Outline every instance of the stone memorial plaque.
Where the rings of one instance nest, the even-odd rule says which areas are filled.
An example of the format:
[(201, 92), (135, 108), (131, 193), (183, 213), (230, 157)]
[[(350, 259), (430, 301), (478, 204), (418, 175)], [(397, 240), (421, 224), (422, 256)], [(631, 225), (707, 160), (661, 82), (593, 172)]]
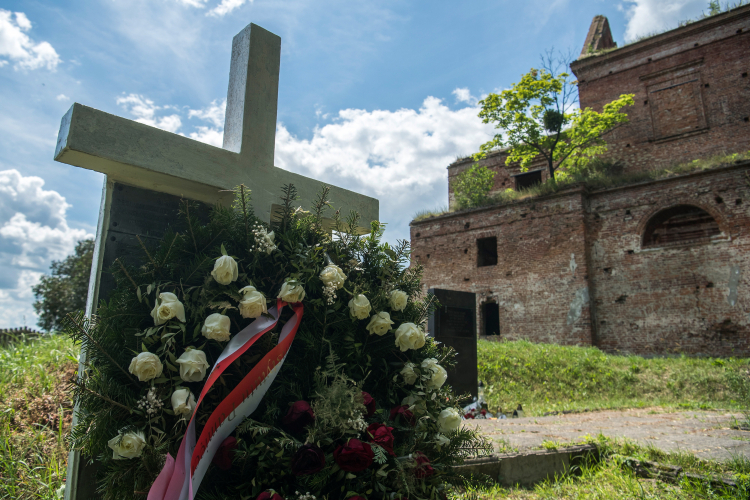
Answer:
[(477, 359), (476, 298), (475, 293), (436, 289), (432, 288), (428, 291), (434, 294), (441, 305), (429, 319), (428, 328), (429, 334), (446, 345), (454, 348), (458, 353), (456, 367), (448, 371), (449, 376), (448, 381), (458, 395), (467, 393), (477, 397), (478, 376)]

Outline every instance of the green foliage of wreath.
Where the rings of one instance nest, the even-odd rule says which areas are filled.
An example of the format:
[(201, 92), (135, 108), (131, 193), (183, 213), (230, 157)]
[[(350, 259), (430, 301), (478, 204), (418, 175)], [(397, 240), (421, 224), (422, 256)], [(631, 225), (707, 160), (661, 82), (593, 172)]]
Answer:
[[(355, 212), (344, 218), (335, 210), (332, 229), (325, 224), (329, 188), (324, 186), (310, 212), (295, 207), (296, 191), (291, 184), (283, 188), (282, 209), (271, 227), (253, 215), (249, 190), (239, 185), (233, 207), (215, 206), (207, 217), (197, 217), (198, 207), (189, 201), (181, 202), (180, 221), (153, 247), (142, 243), (142, 259), (125, 263), (117, 260), (111, 271), (117, 284), (108, 301), (102, 301), (95, 317), (70, 316), (65, 331), (82, 344), (86, 366), (74, 382), (74, 399), (78, 406), (78, 420), (71, 436), (71, 446), (101, 464), (97, 489), (104, 499), (142, 499), (161, 469), (168, 451), (175, 457), (188, 421), (175, 413), (171, 398), (174, 390), (189, 389), (197, 398), (205, 381), (185, 382), (180, 375), (179, 357), (190, 348), (203, 351), (211, 367), (227, 343), (208, 339), (201, 333), (207, 316), (217, 313), (229, 317), (231, 334), (236, 334), (254, 320), (242, 316), (239, 306), (244, 286), (253, 286), (273, 303), (285, 281), (296, 280), (304, 289), (304, 316), (285, 363), (257, 410), (234, 432), (239, 445), (232, 453), (229, 471), (211, 465), (198, 493), (198, 499), (253, 499), (271, 488), (288, 500), (308, 492), (320, 499), (348, 498), (357, 495), (370, 499), (398, 497), (441, 499), (445, 488), (470, 481), (453, 470), (464, 458), (489, 453), (492, 446), (474, 431), (463, 427), (447, 433), (437, 417), (447, 408), (461, 409), (448, 384), (431, 388), (429, 379), (435, 372), (422, 362), (431, 358), (447, 369), (454, 364), (455, 352), (427, 338), (424, 347), (403, 351), (395, 345), (394, 329), (407, 322), (423, 327), (435, 303), (433, 296), (423, 296), (420, 289), (421, 266), (408, 267), (410, 249), (405, 240), (394, 246), (381, 242), (384, 225), (374, 220), (369, 235), (359, 235), (359, 217)], [(277, 341), (280, 328), (292, 316), (286, 307), (276, 328), (255, 344), (227, 370), (197, 410), (198, 433), (214, 409)], [(332, 453), (351, 438), (371, 440), (362, 426), (377, 422), (394, 428), (394, 456), (373, 443), (374, 461), (366, 470), (354, 473), (340, 469)], [(325, 456), (325, 468), (310, 475), (293, 475), (292, 464), (295, 453), (305, 443), (319, 446)], [(315, 421), (298, 434), (293, 434), (281, 422), (295, 401), (308, 401), (315, 413)], [(157, 326), (152, 313), (162, 293), (172, 293), (184, 306), (185, 322), (175, 317)], [(134, 357), (143, 352), (154, 353), (162, 364), (162, 374), (148, 381), (140, 381), (129, 368)], [(237, 264), (237, 279), (222, 285), (210, 274), (221, 255), (229, 255)], [(111, 443), (122, 446), (129, 433), (144, 437), (133, 458), (114, 458)], [(338, 266), (347, 277), (341, 289), (326, 289), (320, 274), (330, 263)], [(386, 311), (394, 325), (385, 335), (375, 335), (366, 330), (373, 314)], [(355, 318), (348, 301), (364, 294), (372, 308), (366, 319)], [(390, 410), (403, 404), (415, 415), (415, 426), (400, 417), (390, 419)], [(394, 310), (389, 299), (393, 290), (402, 290), (409, 298), (404, 310)], [(361, 391), (373, 396), (378, 410), (368, 418)], [(410, 385), (400, 373), (411, 362), (417, 379)], [(422, 453), (435, 472), (427, 475), (417, 459)]]

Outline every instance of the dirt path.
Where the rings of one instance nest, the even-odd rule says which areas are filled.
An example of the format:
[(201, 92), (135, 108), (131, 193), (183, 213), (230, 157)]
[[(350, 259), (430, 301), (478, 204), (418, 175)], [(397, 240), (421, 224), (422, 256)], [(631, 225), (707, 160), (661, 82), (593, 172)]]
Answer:
[(642, 445), (651, 444), (665, 451), (687, 451), (703, 459), (726, 460), (735, 455), (750, 457), (750, 432), (730, 429), (734, 417), (739, 419), (742, 415), (719, 411), (669, 411), (662, 408), (647, 408), (618, 411), (602, 411), (542, 417), (531, 417), (503, 420), (475, 420), (481, 431), (499, 444), (504, 441), (520, 451), (540, 447), (545, 440), (563, 443), (581, 440), (586, 434), (595, 437), (600, 433), (608, 437), (632, 439)]

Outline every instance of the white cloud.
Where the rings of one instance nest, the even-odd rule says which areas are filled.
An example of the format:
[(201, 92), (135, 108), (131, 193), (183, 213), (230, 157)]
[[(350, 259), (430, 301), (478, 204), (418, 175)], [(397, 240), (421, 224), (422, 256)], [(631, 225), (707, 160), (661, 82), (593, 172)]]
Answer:
[(196, 126), (197, 132), (190, 133), (189, 137), (195, 140), (209, 144), (218, 147), (222, 147), (223, 143), (223, 130), (219, 130), (214, 128), (203, 126)]
[(131, 94), (117, 98), (116, 103), (136, 117), (135, 121), (174, 133), (178, 131), (182, 125), (181, 119), (178, 114), (156, 117), (156, 111), (160, 110), (171, 109), (169, 106), (156, 106), (153, 101), (140, 95), (131, 93)]
[[(207, 15), (220, 17), (225, 15), (229, 13), (243, 5), (243, 4), (248, 3), (248, 0), (221, 0), (221, 3), (209, 11)], [(253, 0), (249, 0), (251, 4)]]
[[(4, 57), (15, 61), (14, 69), (23, 69), (32, 70), (44, 67), (53, 71), (61, 61), (55, 49), (47, 42), (36, 43), (25, 33), (31, 29), (31, 23), (25, 14), (21, 12), (11, 12), (0, 8), (0, 58)], [(0, 67), (6, 65), (9, 61), (0, 59)]]
[(189, 111), (188, 116), (190, 118), (196, 117), (208, 121), (218, 128), (223, 128), (225, 121), (226, 99), (221, 100), (223, 101), (215, 100), (207, 107), (202, 109)]
[(419, 110), (401, 109), (396, 111), (347, 109), (340, 111), (335, 122), (316, 129), (311, 140), (299, 139), (291, 135), (282, 124), (277, 129), (275, 162), (277, 166), (336, 185), (378, 198), (380, 202), (380, 219), (390, 224), (391, 237), (408, 238), (408, 223), (417, 210), (447, 204), (447, 166), (460, 156), (473, 152), (493, 135), (492, 125), (483, 124), (477, 116), (478, 107), (467, 107), (453, 111), (435, 97), (427, 97)]
[(63, 94), (60, 94), (56, 96), (56, 100), (61, 101), (66, 101), (70, 99), (69, 97)]
[(33, 176), (23, 176), (17, 169), (0, 171), (0, 327), (20, 326), (25, 315), (28, 325), (34, 325), (36, 317), (31, 306), (32, 300), (31, 286), (37, 283), (41, 275), (47, 271), (52, 260), (60, 260), (72, 253), (78, 240), (94, 237), (85, 230), (70, 228), (67, 223), (66, 212), (70, 206), (60, 194), (52, 190), (43, 190), (44, 180)]
[(477, 98), (472, 96), (468, 88), (457, 88), (453, 90), (452, 94), (456, 96), (456, 102), (463, 102), (473, 104), (477, 102)]
[(633, 41), (639, 37), (666, 30), (676, 28), (680, 21), (697, 18), (708, 4), (706, 0), (625, 0), (623, 6), (628, 20), (625, 35), (626, 42)]
[(177, 2), (187, 6), (199, 8), (204, 8), (207, 1), (208, 0), (176, 0)]

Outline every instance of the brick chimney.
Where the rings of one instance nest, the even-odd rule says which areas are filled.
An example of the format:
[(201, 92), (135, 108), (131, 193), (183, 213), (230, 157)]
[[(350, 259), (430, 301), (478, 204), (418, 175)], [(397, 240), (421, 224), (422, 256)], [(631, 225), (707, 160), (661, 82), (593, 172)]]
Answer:
[(613, 40), (607, 17), (601, 15), (597, 15), (593, 19), (588, 32), (580, 57), (584, 57), (592, 53), (607, 49), (616, 48), (617, 44)]

